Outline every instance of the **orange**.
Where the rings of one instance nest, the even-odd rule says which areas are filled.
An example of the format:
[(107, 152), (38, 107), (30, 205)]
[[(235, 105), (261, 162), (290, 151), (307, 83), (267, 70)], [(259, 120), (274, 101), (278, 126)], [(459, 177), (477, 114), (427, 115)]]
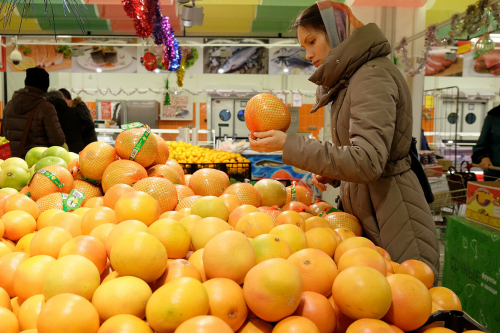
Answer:
[(109, 188), (106, 192), (103, 199), (103, 205), (114, 210), (116, 203), (120, 197), (126, 193), (135, 191), (130, 185), (124, 184), (116, 184)]
[(343, 241), (348, 238), (356, 237), (356, 236), (352, 230), (345, 228), (335, 228), (334, 230), (338, 233), (342, 240)]
[(98, 226), (107, 223), (118, 224), (114, 210), (103, 206), (98, 206), (100, 207), (95, 207), (88, 210), (83, 216), (81, 220), (81, 231), (83, 235), (89, 235), (92, 230)]
[(31, 196), (32, 200), (36, 201), (44, 196), (54, 193), (70, 193), (74, 186), (74, 180), (72, 174), (65, 168), (59, 165), (50, 165), (43, 168), (45, 170), (53, 174), (59, 182), (61, 186), (56, 185), (53, 180), (48, 177), (40, 172), (36, 172), (32, 178), (30, 184), (30, 188)]
[(333, 233), (330, 232), (331, 228), (313, 228), (305, 233), (308, 248), (313, 248), (321, 250), (327, 254), (331, 257), (333, 257), (335, 250), (337, 246), (337, 239)]
[(108, 237), (111, 231), (117, 225), (110, 223), (106, 223), (101, 225), (100, 225), (92, 230), (89, 235), (97, 239), (99, 239), (105, 246)]
[(280, 208), (284, 211), (286, 211), (291, 210), (299, 213), (301, 212), (305, 212), (310, 213), (308, 205), (306, 205), (300, 202), (294, 201), (292, 201), (287, 203)]
[[(256, 265), (256, 256), (252, 245), (246, 236), (236, 231), (224, 231), (211, 239), (204, 248), (203, 257), (203, 264), (205, 272), (208, 278), (227, 278), (232, 280), (239, 284), (242, 284), (248, 271)], [(202, 222), (203, 221), (199, 221), (195, 228)]]
[(297, 316), (291, 316), (284, 319), (279, 322), (273, 329), (273, 333), (280, 333), (299, 332), (318, 333), (320, 332), (314, 322), (309, 319), (305, 317)]
[[(442, 327), (433, 327), (424, 331), (424, 333), (451, 333), (455, 332), (453, 330)], [(472, 329), (471, 331), (473, 331)]]
[(14, 210), (6, 213), (2, 216), (1, 221), (3, 222), (4, 230), (4, 237), (13, 241), (17, 241), (26, 235), (34, 232), (36, 228), (36, 220), (29, 214), (23, 211), (19, 210)]
[(172, 211), (176, 207), (178, 200), (177, 195), (177, 191), (175, 185), (169, 180), (163, 178), (155, 177), (147, 177), (149, 178), (142, 179), (133, 185), (133, 188), (137, 191), (141, 191), (148, 194), (156, 200), (160, 204), (161, 213), (168, 211)]
[(312, 216), (314, 217), (311, 217), (305, 221), (305, 231), (308, 231), (314, 228), (330, 228), (330, 225), (327, 220), (321, 217), (316, 216)]
[(276, 222), (277, 217), (282, 213), (282, 210), (277, 206), (268, 207), (266, 206), (262, 206), (258, 208), (258, 210), (267, 214)]
[(258, 236), (251, 240), (252, 245), (256, 254), (256, 262), (259, 263), (268, 259), (275, 258), (280, 258), (287, 259), (293, 254), (291, 247), (283, 240), (279, 237), (274, 235), (267, 234), (263, 234)]
[[(0, 242), (0, 258), (4, 255), (8, 253), (11, 253), (12, 252), (10, 248), (2, 242)], [(17, 250), (16, 251), (17, 253)]]
[(66, 242), (73, 238), (70, 232), (62, 228), (54, 226), (48, 226), (37, 232), (31, 241), (30, 248), (30, 252), (31, 256), (44, 255), (48, 255), (52, 257), (57, 259), (61, 248)]
[(305, 233), (306, 229), (305, 222), (301, 215), (300, 214), (292, 210), (288, 210), (290, 211), (285, 211), (278, 215), (276, 219), (276, 225), (289, 224), (295, 225), (302, 229)]
[(48, 210), (53, 209), (62, 210), (63, 208), (62, 194), (60, 193), (53, 193), (43, 197), (36, 201), (36, 204), (39, 209), (39, 212), (42, 213)]
[(147, 173), (143, 166), (136, 162), (127, 159), (123, 160), (118, 160), (113, 162), (106, 167), (102, 176), (102, 184), (103, 192), (106, 193), (113, 186), (117, 184), (122, 184), (131, 185), (135, 183), (141, 179), (148, 177)]
[(221, 171), (213, 169), (200, 169), (194, 173), (189, 182), (189, 187), (193, 190), (196, 195), (207, 196), (215, 196), (219, 197), (230, 185), (229, 178), (227, 174)]
[(330, 210), (330, 209), (334, 207), (330, 204), (326, 202), (317, 200), (314, 204), (310, 205), (310, 209), (312, 214), (316, 216), (320, 215), (322, 212)]
[(237, 332), (238, 333), (272, 333), (273, 327), (272, 325), (261, 319), (257, 318), (252, 318), (254, 319), (248, 319), (243, 325)]
[(259, 212), (259, 211), (255, 206), (249, 205), (243, 205), (234, 209), (232, 213), (229, 215), (228, 222), (234, 229), (240, 219), (240, 218), (247, 214), (255, 212)]
[[(185, 174), (184, 177), (184, 181), (186, 185), (189, 185), (189, 182), (192, 175), (190, 174)], [(181, 168), (182, 170), (182, 167)]]
[(107, 258), (106, 249), (103, 243), (99, 240), (91, 236), (80, 236), (70, 240), (62, 246), (59, 253), (58, 258), (61, 258), (68, 255), (79, 255), (84, 257), (90, 260), (95, 265), (99, 272), (99, 274), (102, 274), (107, 264)]
[(346, 332), (347, 333), (376, 333), (374, 332), (381, 333), (393, 333), (395, 332), (390, 325), (382, 321), (377, 319), (368, 318), (364, 318), (355, 321), (354, 323), (350, 325)]
[(205, 249), (200, 249), (196, 251), (189, 257), (188, 262), (190, 263), (197, 268), (200, 274), (201, 278), (201, 282), (205, 282), (207, 279), (203, 264), (203, 250)]
[(13, 194), (6, 198), (4, 202), (3, 210), (4, 214), (8, 212), (16, 210), (20, 210), (25, 212), (29, 214), (36, 220), (40, 213), (40, 211), (36, 203), (31, 199), (24, 195), (20, 194)]
[(30, 255), (30, 245), (31, 241), (35, 234), (36, 233), (31, 233), (24, 236), (17, 242), (16, 247), (16, 251), (19, 252), (28, 253), (26, 254)]
[(394, 325), (389, 324), (389, 325), (393, 330), (394, 331), (397, 333), (404, 333), (404, 331), (398, 327)]
[(122, 222), (126, 220), (137, 220), (143, 222), (148, 226), (159, 219), (161, 211), (160, 204), (152, 196), (140, 191), (125, 193), (116, 203), (115, 208), (115, 214), (118, 222)]
[(17, 251), (16, 250), (16, 244), (10, 240), (3, 238), (1, 238), (0, 241), (3, 244), (9, 249), (13, 252)]
[(127, 314), (121, 314), (113, 317), (104, 322), (99, 329), (97, 333), (153, 333), (153, 332), (146, 322), (140, 319), (135, 316)]
[[(117, 155), (122, 159), (127, 160), (132, 159), (144, 167), (150, 166), (155, 161), (158, 151), (158, 145), (157, 141), (151, 132), (147, 132), (145, 126), (140, 128), (136, 128), (125, 130), (118, 135), (115, 141), (115, 147)], [(136, 144), (140, 141), (144, 142), (139, 151), (134, 151)], [(137, 155), (133, 156), (133, 151)]]
[(2, 238), (4, 234), (5, 228), (4, 224), (0, 218), (0, 238)]
[(382, 275), (387, 276), (387, 266), (386, 262), (383, 258), (378, 252), (366, 247), (361, 247), (352, 249), (344, 253), (340, 258), (338, 262), (338, 268), (340, 272), (350, 267), (359, 266), (364, 266), (371, 267), (379, 271)]
[(428, 289), (432, 287), (434, 283), (434, 274), (432, 270), (428, 265), (421, 261), (415, 260), (406, 260), (398, 266), (395, 270), (395, 274), (407, 274), (412, 276), (418, 279), (423, 282)]
[(191, 237), (187, 228), (181, 223), (171, 219), (160, 219), (149, 226), (150, 233), (160, 241), (165, 248), (170, 259), (179, 259), (184, 258), (189, 251), (191, 244)]
[(445, 310), (453, 310), (462, 311), (462, 307), (461, 302), (457, 295), (451, 290), (445, 287), (436, 287), (429, 289), (431, 295), (433, 303), (434, 302)]
[(393, 274), (387, 278), (392, 290), (392, 303), (390, 308), (384, 317), (385, 321), (395, 325), (405, 331), (412, 331), (417, 329), (426, 323), (431, 314), (432, 304), (432, 298), (426, 286), (419, 280), (412, 276), (404, 274)]
[(4, 289), (0, 287), (0, 307), (2, 307), (12, 311), (12, 309), (11, 300), (9, 295)]
[(245, 299), (250, 310), (260, 318), (270, 322), (276, 322), (292, 314), (297, 308), (300, 302), (300, 296), (303, 291), (303, 284), (300, 270), (292, 263), (282, 258), (274, 258), (262, 262), (258, 264), (249, 271), (244, 280), (243, 290)]
[(143, 232), (150, 233), (149, 228), (143, 223), (139, 221), (135, 220), (128, 220), (116, 225), (109, 233), (105, 244), (108, 257), (110, 256), (111, 250), (114, 244), (118, 239), (127, 234), (135, 232)]
[(176, 185), (176, 187), (178, 198), (178, 202), (179, 202), (186, 198), (191, 196), (195, 196), (195, 195), (192, 189), (187, 186), (183, 185)]
[(38, 231), (47, 226), (49, 226), (50, 221), (54, 215), (64, 212), (60, 209), (49, 209), (44, 211), (39, 215), (39, 216), (36, 222), (37, 223), (36, 230)]
[(199, 216), (203, 218), (214, 217), (227, 221), (229, 216), (228, 210), (226, 205), (223, 200), (217, 197), (213, 196), (206, 196), (199, 199), (192, 205), (191, 209), (191, 213)]
[(80, 170), (79, 159), (80, 158), (75, 158), (71, 160), (71, 161), (68, 165), (68, 169), (71, 174), (73, 177), (77, 176)]
[[(154, 166), (147, 170), (149, 178), (150, 177), (161, 177), (172, 182), (174, 184), (184, 185), (184, 179), (183, 175), (181, 176), (178, 171), (171, 167), (163, 164), (159, 164)], [(191, 189), (192, 195), (194, 195), (194, 191), (193, 193)]]
[(130, 314), (142, 319), (145, 315), (146, 305), (152, 294), (151, 289), (147, 283), (137, 277), (129, 276), (122, 276), (114, 279), (102, 284), (96, 289), (92, 299), (92, 303), (98, 312), (101, 322), (103, 322), (114, 316), (122, 314)]
[[(101, 285), (112, 280), (116, 279), (117, 278), (121, 276), (115, 271), (110, 271), (104, 278), (104, 273), (101, 277)], [(106, 271), (105, 272), (106, 274)]]
[(391, 261), (390, 263), (393, 268), (394, 271), (396, 271), (397, 267), (401, 266), (400, 265), (399, 263)]
[(313, 217), (313, 215), (307, 212), (299, 212), (299, 215), (302, 216), (303, 219), (306, 220), (312, 217)]
[(37, 321), (37, 327), (38, 333), (96, 333), (99, 328), (99, 316), (96, 310), (88, 300), (78, 295), (68, 293), (64, 293), (56, 296), (47, 301), (42, 308)]
[(118, 238), (111, 249), (110, 260), (112, 267), (122, 276), (130, 275), (138, 277), (147, 282), (152, 282), (159, 278), (164, 272), (166, 268), (168, 259), (166, 250), (162, 243), (149, 233), (141, 232), (133, 232)]
[(201, 220), (196, 223), (191, 231), (191, 239), (193, 247), (196, 250), (200, 249), (205, 247), (207, 243), (217, 235), (225, 231), (231, 230), (231, 226), (225, 221), (215, 217), (208, 217)]
[(301, 300), (298, 307), (294, 313), (294, 315), (304, 317), (310, 319), (317, 327), (320, 333), (330, 333), (335, 331), (336, 319), (335, 311), (326, 297), (318, 293), (309, 291), (304, 291), (301, 296)]
[(201, 275), (197, 267), (196, 267), (185, 259), (177, 259), (175, 260), (169, 260), (167, 264), (167, 268), (163, 274), (155, 283), (155, 287), (158, 288), (166, 284), (175, 279), (185, 277), (190, 277), (202, 282)]
[[(184, 170), (182, 166), (176, 161), (173, 159), (168, 159), (168, 161), (164, 164), (172, 168), (177, 171), (182, 178), (184, 178)], [(186, 185), (189, 185), (189, 183), (186, 183)]]
[(13, 286), (16, 294), (21, 302), (25, 301), (32, 296), (43, 293), (43, 281), (51, 266), (56, 260), (50, 256), (44, 255), (39, 255), (27, 259), (19, 265), (14, 275), (14, 281)]
[(338, 274), (337, 268), (331, 257), (322, 251), (315, 249), (304, 249), (291, 255), (288, 259), (288, 261), (295, 265), (299, 270), (301, 274), (303, 282), (304, 291), (314, 291), (328, 297), (332, 292), (332, 286)]
[(18, 333), (19, 331), (19, 325), (18, 320), (15, 314), (9, 310), (5, 308), (0, 308), (0, 329), (2, 333)]
[(269, 234), (275, 235), (282, 239), (289, 244), (291, 248), (293, 253), (301, 250), (307, 248), (307, 239), (304, 231), (300, 228), (294, 225), (290, 224), (282, 224), (284, 225), (279, 225), (272, 229)]
[(333, 299), (333, 296), (330, 296), (328, 300), (332, 306), (335, 312), (336, 318), (336, 325), (335, 332), (338, 333), (345, 333), (347, 329), (355, 320), (352, 319), (348, 317), (340, 311), (338, 307), (335, 303)]
[(19, 191), (19, 195), (20, 194), (26, 195), (29, 191), (30, 193), (30, 189), (29, 186), (25, 186)]
[(233, 332), (237, 330), (242, 326), (246, 319), (248, 314), (248, 310), (245, 301), (242, 288), (237, 283), (232, 280), (224, 278), (215, 278), (203, 283), (203, 284), (208, 294), (210, 307), (208, 314), (215, 316), (221, 319), (230, 326)]
[(195, 215), (188, 215), (186, 216), (185, 216), (179, 220), (179, 223), (183, 224), (188, 230), (191, 233), (194, 226), (198, 221), (202, 220), (203, 219), (199, 216)]
[(43, 293), (47, 301), (54, 296), (65, 293), (70, 293), (81, 296), (91, 301), (94, 292), (100, 284), (100, 278), (98, 270), (92, 261), (80, 255), (68, 255), (60, 258), (50, 266), (45, 276), (43, 283)]
[(335, 303), (339, 306), (340, 311), (353, 319), (369, 318), (380, 319), (385, 315), (391, 306), (392, 298), (391, 287), (385, 276), (378, 271), (370, 267), (360, 266), (354, 266), (346, 269), (338, 274), (333, 285), (332, 292)]
[(88, 208), (92, 208), (102, 206), (104, 206), (103, 199), (103, 197), (93, 197), (95, 198), (90, 198), (83, 206), (83, 207)]
[(371, 249), (375, 251), (377, 251), (376, 247), (373, 243), (373, 242), (366, 238), (362, 237), (353, 237), (345, 240), (340, 243), (337, 248), (335, 252), (334, 258), (335, 264), (339, 262), (341, 256), (346, 252), (352, 249), (362, 247), (366, 247)]
[(174, 280), (156, 290), (148, 301), (146, 308), (146, 317), (148, 322), (155, 332), (161, 333), (172, 332), (182, 323), (191, 318), (207, 314), (209, 310), (209, 300), (208, 295), (202, 283), (192, 278), (186, 277)]
[(17, 316), (15, 317), (17, 317), (19, 309), (21, 305), (21, 304), (18, 299), (18, 297), (15, 297), (11, 299), (12, 312)]
[[(303, 186), (297, 185), (295, 188), (296, 201), (300, 202), (308, 206), (310, 206), (312, 201), (312, 192), (310, 192), (307, 188)], [(287, 187), (286, 188), (287, 196), (285, 204), (286, 204), (292, 201), (291, 191), (292, 187), (293, 186), (289, 186)]]
[(378, 246), (376, 246), (377, 250), (382, 256), (386, 261), (391, 262), (391, 258), (388, 252), (384, 249)]
[(228, 209), (228, 213), (231, 214), (233, 210), (242, 205), (242, 203), (238, 197), (236, 195), (232, 194), (224, 194), (219, 197), (226, 205)]
[(50, 225), (60, 227), (67, 230), (71, 233), (72, 237), (77, 237), (82, 235), (82, 230), (81, 223), (82, 219), (79, 215), (66, 212), (63, 212), (52, 217), (50, 221)]
[(268, 214), (261, 212), (255, 212), (242, 216), (236, 225), (235, 230), (242, 233), (249, 238), (253, 238), (263, 234), (268, 234), (276, 225), (274, 221)]
[(389, 274), (394, 274), (394, 270), (393, 267), (389, 261), (385, 260), (386, 265), (387, 275), (385, 276), (389, 276)]
[(40, 294), (32, 296), (22, 303), (19, 309), (17, 317), (18, 317), (20, 330), (36, 329), (38, 316), (46, 302), (44, 296)]
[(178, 221), (179, 221), (186, 216), (181, 213), (176, 211), (167, 211), (160, 215), (160, 219), (172, 219)]
[(84, 216), (86, 212), (87, 212), (92, 208), (86, 207), (81, 207), (73, 211), (71, 211), (71, 213), (76, 214), (83, 218), (83, 216)]
[(181, 324), (175, 331), (177, 333), (189, 333), (193, 332), (202, 333), (230, 333), (234, 332), (229, 325), (219, 318), (215, 316), (208, 315), (206, 316), (199, 316), (189, 319)]
[(14, 286), (14, 281), (15, 273), (18, 267), (25, 261), (30, 257), (28, 255), (20, 252), (13, 252), (7, 254), (0, 258), (0, 288), (2, 288), (8, 293), (11, 298), (17, 296)]
[(276, 96), (269, 93), (260, 93), (249, 100), (245, 109), (245, 122), (253, 137), (253, 132), (260, 132), (272, 130), (277, 130), (286, 132), (290, 125), (291, 121), (291, 115), (286, 105), (278, 98)]
[(345, 228), (353, 231), (356, 236), (361, 236), (363, 232), (363, 229), (358, 219), (354, 216), (350, 214), (342, 212), (335, 212), (329, 214), (323, 217), (330, 223), (330, 225), (333, 229), (340, 228)]
[(432, 307), (431, 312), (434, 313), (438, 311), (440, 311), (444, 309), (439, 305), (433, 301), (432, 303)]
[(97, 141), (89, 144), (80, 152), (79, 157), (80, 171), (86, 178), (97, 181), (102, 179), (105, 170), (107, 166), (113, 162), (116, 158), (116, 153), (114, 148), (110, 145), (102, 142)]
[(102, 192), (100, 188), (85, 181), (81, 180), (75, 180), (74, 182), (74, 186), (73, 188), (82, 192), (86, 195), (81, 205), (83, 206), (90, 199), (96, 197), (102, 197)]
[(156, 139), (157, 145), (157, 153), (153, 163), (153, 165), (159, 164), (163, 164), (167, 162), (169, 157), (169, 150), (168, 146), (166, 142), (161, 136), (157, 134), (153, 134), (155, 139)]
[(236, 196), (240, 200), (241, 204), (245, 204), (252, 205), (259, 208), (262, 204), (262, 200), (260, 194), (256, 188), (250, 184), (246, 183), (236, 183), (231, 185), (225, 189), (223, 194), (232, 194)]

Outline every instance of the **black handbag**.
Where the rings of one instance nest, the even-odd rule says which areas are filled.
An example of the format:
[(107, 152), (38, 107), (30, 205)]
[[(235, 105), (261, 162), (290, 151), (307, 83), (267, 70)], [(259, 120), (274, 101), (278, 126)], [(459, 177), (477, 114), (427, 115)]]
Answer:
[(419, 160), (418, 156), (417, 145), (416, 147), (417, 142), (416, 138), (412, 137), (412, 141), (409, 153), (411, 158), (411, 169), (416, 175), (423, 190), (426, 201), (430, 204), (430, 203), (434, 202), (434, 196), (431, 189), (427, 176)]
[[(452, 165), (449, 169), (450, 173), (446, 176), (447, 178), (448, 184), (452, 199), (457, 202), (464, 204), (466, 201), (467, 191), (467, 183), (470, 181), (477, 181), (476, 174), (470, 171), (471, 165), (467, 161), (463, 161), (460, 167), (460, 171), (457, 171)], [(467, 164), (465, 166), (466, 170), (464, 172), (463, 163)]]

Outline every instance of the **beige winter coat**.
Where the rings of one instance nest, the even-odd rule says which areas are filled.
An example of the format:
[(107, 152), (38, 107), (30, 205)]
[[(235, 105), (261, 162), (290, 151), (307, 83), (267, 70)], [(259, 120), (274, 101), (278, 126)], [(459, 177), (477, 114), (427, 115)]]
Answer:
[(437, 280), (439, 268), (439, 248), (435, 225), (421, 187), (416, 176), (410, 168), (409, 152), (412, 136), (412, 105), (410, 92), (403, 76), (387, 56), (391, 51), (390, 45), (380, 29), (373, 23), (358, 29), (336, 48), (332, 49), (324, 62), (309, 79), (317, 85), (317, 102), (311, 112), (332, 102), (330, 114), (332, 142), (322, 142), (293, 134), (288, 135), (283, 152), (283, 162), (311, 172), (341, 181), (341, 198), (344, 210), (356, 216), (361, 222), (367, 237), (388, 251), (393, 261), (402, 262), (409, 259), (422, 260), (433, 269)]

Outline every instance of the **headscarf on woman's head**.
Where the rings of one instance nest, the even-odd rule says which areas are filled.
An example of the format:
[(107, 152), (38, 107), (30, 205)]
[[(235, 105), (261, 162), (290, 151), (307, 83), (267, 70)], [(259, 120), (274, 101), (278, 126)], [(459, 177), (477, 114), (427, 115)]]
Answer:
[(349, 19), (349, 23), (356, 29), (362, 27), (363, 25), (352, 13), (351, 9), (347, 5), (329, 0), (315, 2), (318, 6), (332, 48), (337, 46), (349, 36), (346, 27), (347, 19)]

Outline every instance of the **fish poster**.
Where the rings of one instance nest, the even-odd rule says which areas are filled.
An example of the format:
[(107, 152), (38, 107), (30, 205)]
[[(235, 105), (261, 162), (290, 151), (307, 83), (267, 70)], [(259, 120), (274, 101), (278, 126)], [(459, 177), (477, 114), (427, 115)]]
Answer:
[(14, 49), (14, 45), (8, 45), (5, 50), (7, 55), (7, 72), (25, 72), (27, 69), (36, 67), (43, 68), (48, 72), (71, 72), (72, 66), (71, 46), (64, 45), (64, 40), (58, 40), (58, 45), (43, 45), (37, 44), (47, 42), (54, 43), (54, 39), (42, 40), (19, 39), (17, 45), (22, 57), (22, 59), (19, 64), (14, 64), (10, 58), (10, 54)]
[[(160, 120), (186, 121), (193, 121), (193, 103), (189, 95), (180, 95), (170, 94), (170, 99), (171, 105), (163, 105), (161, 109)], [(163, 101), (165, 97), (163, 94)]]
[(302, 56), (302, 47), (278, 46), (276, 47), (271, 47), (270, 50), (269, 74), (274, 75), (280, 75), (284, 74), (291, 75), (312, 75), (316, 69), (313, 64)]
[(244, 154), (251, 162), (251, 169), (252, 179), (257, 180), (265, 178), (278, 179), (284, 179), (295, 180), (297, 181), (303, 178), (308, 172), (283, 163), (281, 155), (276, 155), (258, 154), (254, 155), (250, 154)]
[(463, 76), (464, 66), (464, 60), (463, 56), (458, 56), (453, 59), (450, 58), (450, 50), (442, 49), (432, 50), (429, 53), (425, 68), (425, 76), (454, 76), (459, 77)]
[[(471, 77), (500, 77), (500, 49), (495, 49), (490, 52), (486, 52), (482, 54), (473, 51), (468, 53), (464, 56), (464, 76)], [(498, 48), (500, 47), (500, 43), (496, 43), (494, 47)]]
[(255, 46), (246, 46), (255, 42), (255, 40), (250, 40), (241, 39), (230, 42), (246, 44), (245, 46), (210, 46), (211, 40), (207, 41), (203, 49), (203, 73), (208, 74), (268, 74), (269, 70), (269, 49), (256, 43)]

